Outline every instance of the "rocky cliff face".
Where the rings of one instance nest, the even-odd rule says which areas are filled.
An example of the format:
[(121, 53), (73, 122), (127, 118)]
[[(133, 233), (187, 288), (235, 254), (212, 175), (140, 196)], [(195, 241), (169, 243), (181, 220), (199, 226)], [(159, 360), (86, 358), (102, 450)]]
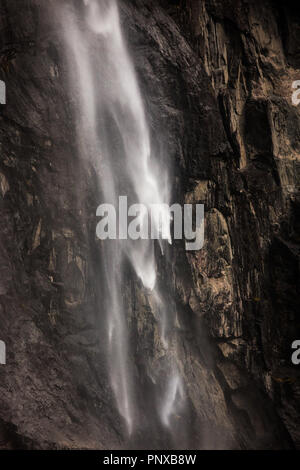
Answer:
[(239, 364), (268, 396), (295, 443), (299, 447), (299, 432), (294, 418), (299, 414), (299, 369), (290, 363), (291, 343), (299, 334), (298, 306), (299, 286), (299, 121), (299, 108), (292, 105), (292, 84), (299, 74), (299, 11), (292, 2), (184, 1), (172, 12), (188, 42), (199, 58), (208, 76), (216, 99), (230, 151), (221, 158), (212, 159), (210, 173), (194, 186), (195, 197), (205, 201), (208, 208), (207, 225), (207, 249), (200, 253), (201, 259), (191, 261), (196, 281), (196, 307), (204, 317), (212, 336), (216, 339), (224, 357), (229, 361), (216, 365), (231, 389), (230, 396), (235, 406), (246, 411), (253, 424), (255, 420), (246, 401), (240, 377), (232, 387), (232, 378), (236, 377), (234, 364)]
[[(176, 289), (176, 307), (181, 327), (179, 333), (179, 355), (188, 395), (188, 413), (179, 419), (178, 428), (185, 428), (185, 440), (175, 441), (146, 432), (129, 441), (124, 436), (109, 386), (104, 358), (105, 340), (101, 325), (101, 304), (104, 296), (99, 279), (101, 248), (95, 238), (95, 213), (99, 200), (94, 169), (80, 161), (77, 154), (72, 103), (75, 99), (68, 91), (68, 72), (55, 14), (57, 0), (20, 2), (16, 0), (0, 0), (0, 78), (7, 84), (7, 105), (1, 108), (0, 200), (1, 222), (0, 338), (7, 344), (7, 366), (0, 366), (0, 448), (119, 448), (131, 446), (151, 447), (246, 448), (289, 448), (299, 445), (299, 369), (291, 364), (291, 342), (300, 336), (298, 315), (299, 279), (299, 109), (291, 103), (292, 82), (298, 79), (299, 54), (298, 13), (286, 3), (228, 0), (157, 2), (142, 0), (120, 1), (123, 28), (133, 57), (143, 93), (154, 145), (163, 145), (172, 162), (175, 182), (174, 199), (178, 202), (203, 202), (206, 208), (205, 245), (201, 251), (187, 253), (180, 242), (171, 248), (171, 264), (161, 270), (162, 282), (170, 282)], [(147, 379), (142, 373), (158, 354), (151, 310), (141, 309), (147, 302), (135, 279), (130, 276), (125, 291), (128, 300), (136, 373), (147, 390)]]

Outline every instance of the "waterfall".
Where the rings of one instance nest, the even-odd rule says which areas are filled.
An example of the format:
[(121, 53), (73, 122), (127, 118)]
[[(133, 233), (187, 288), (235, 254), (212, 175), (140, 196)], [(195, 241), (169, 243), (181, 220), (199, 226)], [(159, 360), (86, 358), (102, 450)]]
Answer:
[[(171, 195), (172, 183), (167, 169), (153, 151), (142, 97), (135, 71), (125, 42), (120, 23), (118, 3), (114, 0), (83, 0), (82, 8), (62, 7), (60, 13), (67, 53), (72, 95), (78, 98), (77, 140), (80, 156), (91, 161), (96, 170), (103, 201), (118, 207), (119, 195), (127, 195), (130, 203), (143, 204), (147, 207), (154, 204), (169, 204)], [(136, 387), (130, 350), (128, 324), (122, 289), (124, 285), (124, 263), (129, 262), (141, 283), (156, 314), (164, 363), (160, 376), (155, 370), (149, 372), (155, 384), (163, 378), (164, 387), (160, 386), (161, 394), (158, 402), (158, 412), (162, 425), (168, 428), (172, 416), (184, 398), (183, 384), (177, 360), (176, 340), (169, 334), (175, 321), (175, 313), (157, 284), (157, 268), (153, 240), (126, 240), (121, 238), (117, 240), (107, 240), (103, 242), (103, 265), (106, 286), (104, 303), (107, 317), (107, 361), (111, 384), (119, 412), (126, 422), (129, 435), (135, 430), (139, 421), (139, 412), (136, 405), (135, 392)], [(154, 222), (158, 231), (170, 240), (170, 216), (168, 210), (155, 214)], [(119, 229), (121, 234), (128, 230), (121, 219)], [(147, 221), (141, 216), (140, 224)], [(160, 242), (162, 251), (164, 242)]]

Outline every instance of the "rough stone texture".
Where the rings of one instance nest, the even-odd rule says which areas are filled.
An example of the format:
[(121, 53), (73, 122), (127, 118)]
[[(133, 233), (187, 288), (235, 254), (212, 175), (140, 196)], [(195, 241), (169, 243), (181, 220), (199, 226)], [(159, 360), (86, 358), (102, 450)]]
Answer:
[[(0, 270), (0, 339), (6, 342), (8, 352), (7, 365), (0, 368), (0, 448), (119, 448), (133, 446), (147, 447), (238, 448), (276, 449), (300, 446), (299, 421), (299, 368), (291, 365), (291, 342), (299, 336), (299, 163), (299, 108), (291, 105), (291, 84), (296, 78), (300, 60), (297, 14), (286, 2), (278, 5), (267, 1), (218, 0), (165, 2), (134, 0), (120, 2), (123, 27), (136, 67), (143, 94), (154, 145), (163, 145), (172, 165), (176, 184), (174, 200), (206, 204), (206, 241), (202, 251), (187, 254), (179, 242), (170, 249), (170, 266), (160, 260), (162, 281), (175, 285), (181, 370), (188, 388), (189, 412), (178, 422), (175, 440), (149, 432), (126, 442), (108, 383), (104, 357), (105, 343), (101, 320), (101, 298), (106, 294), (99, 289), (99, 267), (102, 249), (95, 240), (95, 209), (99, 203), (94, 171), (80, 162), (77, 155), (72, 101), (67, 86), (67, 67), (54, 13), (58, 0), (42, 1), (0, 0), (0, 76), (7, 84), (7, 105), (0, 108), (0, 212)], [(136, 371), (147, 390), (147, 377), (142, 374), (159, 354), (152, 312), (136, 281), (130, 276), (124, 293), (128, 299)]]
[[(293, 2), (245, 1), (183, 1), (169, 10), (207, 73), (216, 98), (230, 150), (222, 159), (215, 158), (212, 162), (212, 171), (201, 183), (201, 188), (208, 188), (199, 194), (199, 182), (195, 181), (195, 199), (206, 203), (209, 213), (206, 217), (206, 248), (191, 261), (196, 281), (192, 310), (204, 316), (212, 335), (218, 342), (224, 358), (230, 362), (221, 362), (218, 367), (231, 389), (242, 385), (242, 376), (232, 370), (233, 363), (241, 367), (268, 395), (296, 445), (300, 445), (300, 437), (296, 422), (299, 417), (299, 368), (291, 364), (291, 343), (299, 334), (299, 201), (299, 108), (292, 105), (292, 84), (299, 76), (299, 11)], [(246, 412), (251, 415), (251, 407), (245, 405)], [(241, 401), (234, 399), (235, 404), (242, 407)]]

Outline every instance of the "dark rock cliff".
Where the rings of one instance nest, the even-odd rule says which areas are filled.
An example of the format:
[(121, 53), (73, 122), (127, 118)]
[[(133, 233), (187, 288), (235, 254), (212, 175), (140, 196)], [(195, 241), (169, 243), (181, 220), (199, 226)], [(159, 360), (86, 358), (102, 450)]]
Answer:
[[(291, 342), (300, 337), (299, 322), (299, 108), (291, 104), (292, 82), (299, 79), (299, 15), (292, 4), (253, 0), (162, 1), (124, 0), (120, 3), (123, 28), (138, 73), (154, 143), (158, 136), (171, 160), (176, 184), (174, 200), (206, 203), (205, 245), (202, 251), (186, 253), (180, 243), (171, 249), (172, 263), (166, 273), (176, 288), (176, 304), (181, 323), (179, 351), (185, 382), (188, 386), (189, 412), (185, 419), (186, 439), (184, 443), (160, 441), (158, 436), (140, 435), (135, 442), (126, 442), (109, 386), (103, 352), (105, 340), (101, 326), (101, 304), (104, 293), (99, 286), (100, 249), (95, 237), (95, 211), (99, 202), (94, 169), (81, 163), (77, 155), (72, 99), (68, 89), (67, 66), (55, 16), (56, 0), (0, 0), (0, 78), (7, 84), (7, 105), (0, 108), (0, 224), (0, 337), (7, 345), (7, 366), (0, 366), (0, 448), (118, 448), (137, 445), (144, 447), (242, 448), (273, 449), (299, 447), (299, 367), (291, 365)], [(130, 322), (140, 326), (132, 329), (132, 340), (137, 371), (147, 368), (148, 354), (155, 363), (155, 334), (150, 313), (144, 315), (140, 306), (147, 303), (133, 281), (127, 286), (131, 303)]]

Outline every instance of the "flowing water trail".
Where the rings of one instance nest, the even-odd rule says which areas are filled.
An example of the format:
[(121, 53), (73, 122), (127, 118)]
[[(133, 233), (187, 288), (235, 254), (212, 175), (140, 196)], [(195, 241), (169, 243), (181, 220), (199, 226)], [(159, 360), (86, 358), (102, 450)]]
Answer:
[[(72, 95), (78, 98), (77, 138), (80, 155), (92, 162), (96, 170), (104, 202), (118, 207), (120, 195), (126, 195), (130, 204), (143, 204), (148, 208), (154, 204), (169, 204), (172, 186), (168, 171), (153, 153), (143, 102), (136, 75), (122, 32), (117, 1), (113, 0), (82, 0), (83, 4), (80, 11), (73, 6), (62, 7), (60, 13), (67, 53)], [(156, 311), (163, 350), (167, 365), (162, 373), (168, 377), (157, 409), (162, 425), (169, 427), (171, 418), (184, 395), (183, 386), (176, 359), (176, 342), (168, 337), (169, 328), (174, 322), (173, 314), (157, 284), (157, 267), (153, 240), (124, 240), (105, 241), (103, 265), (106, 281), (106, 299), (108, 343), (107, 360), (111, 383), (119, 412), (125, 420), (129, 434), (138, 427), (139, 415), (135, 398), (135, 384), (133, 378), (126, 312), (122, 291), (124, 284), (124, 263), (129, 261), (149, 296)], [(154, 214), (154, 223), (158, 232), (162, 232), (170, 239), (170, 215), (168, 210)], [(126, 223), (121, 219), (119, 229), (120, 234), (128, 233)], [(146, 218), (141, 217), (141, 226), (146, 222)]]

